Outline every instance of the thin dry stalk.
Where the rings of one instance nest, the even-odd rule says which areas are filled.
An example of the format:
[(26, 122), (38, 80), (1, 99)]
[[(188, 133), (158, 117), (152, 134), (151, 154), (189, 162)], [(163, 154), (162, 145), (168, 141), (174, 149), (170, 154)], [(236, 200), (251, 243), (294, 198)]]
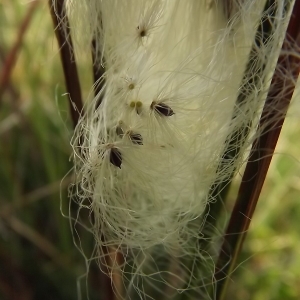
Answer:
[[(82, 101), (80, 84), (75, 59), (72, 59), (71, 53), (74, 53), (72, 41), (70, 33), (69, 24), (67, 17), (64, 10), (64, 0), (58, 0), (55, 2), (55, 6), (52, 4), (53, 0), (49, 0), (49, 5), (57, 39), (59, 45), (61, 58), (65, 79), (67, 90), (69, 94), (70, 104), (70, 109), (74, 127), (76, 127), (83, 109), (83, 103)], [(101, 272), (100, 284), (102, 289), (105, 293), (107, 300), (113, 300), (115, 297), (112, 286), (111, 278), (102, 273)], [(93, 63), (93, 73), (95, 83), (101, 77), (104, 71), (101, 67), (99, 70), (95, 64), (95, 49), (92, 49)], [(64, 27), (60, 23), (64, 18)], [(95, 93), (98, 93), (98, 88), (96, 88)], [(95, 48), (93, 44), (91, 48)]]
[[(237, 199), (224, 238), (217, 265), (215, 276), (217, 283), (217, 300), (224, 299), (227, 285), (230, 279), (230, 275), (234, 270), (238, 256), (240, 252), (256, 206), (275, 148), (285, 117), (290, 102), (293, 94), (300, 69), (300, 55), (295, 55), (295, 52), (299, 54), (300, 44), (300, 0), (296, 0), (289, 23), (282, 48), (282, 52), (278, 60), (261, 118), (259, 126), (261, 133), (254, 143), (251, 150), (250, 155), (238, 194)], [(228, 264), (228, 258), (231, 258)]]
[(30, 5), (26, 14), (19, 28), (18, 34), (14, 44), (9, 52), (9, 53), (4, 62), (1, 73), (0, 74), (0, 101), (7, 87), (9, 87), (9, 82), (12, 71), (17, 58), (18, 53), (22, 45), (23, 39), (31, 21), (35, 11), (40, 1), (33, 1)]
[(37, 201), (41, 200), (48, 196), (60, 191), (62, 189), (67, 188), (67, 187), (71, 182), (72, 179), (71, 176), (66, 178), (62, 183), (61, 180), (49, 184), (39, 188), (22, 196), (22, 201), (18, 202), (9, 203), (7, 200), (3, 199), (0, 198), (2, 202), (7, 204), (1, 206), (0, 215), (0, 217), (3, 217), (11, 215), (15, 213), (16, 211), (26, 207)]
[[(70, 34), (69, 24), (67, 18), (65, 14), (64, 5), (64, 0), (57, 0), (53, 6), (52, 1), (53, 0), (49, 0), (49, 4), (52, 18), (59, 47), (60, 51), (61, 60), (63, 68), (66, 86), (69, 96), (70, 111), (74, 127), (77, 125), (79, 119), (83, 109), (83, 105), (80, 85), (78, 73), (75, 59), (72, 58), (72, 54), (74, 53), (72, 41)], [(61, 21), (63, 19), (66, 26), (62, 26)]]
[(45, 254), (49, 257), (58, 265), (64, 268), (70, 268), (70, 261), (68, 258), (61, 254), (59, 250), (47, 239), (42, 235), (20, 220), (14, 216), (2, 216), (2, 218), (10, 228), (14, 230), (18, 234), (28, 240)]

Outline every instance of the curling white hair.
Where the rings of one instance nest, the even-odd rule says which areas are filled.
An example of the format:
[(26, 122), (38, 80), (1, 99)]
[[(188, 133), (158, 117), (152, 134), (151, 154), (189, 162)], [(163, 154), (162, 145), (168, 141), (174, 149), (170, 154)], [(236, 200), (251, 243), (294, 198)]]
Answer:
[[(250, 1), (148, 0), (69, 0), (65, 7), (70, 20), (72, 34), (76, 44), (90, 55), (92, 41), (97, 59), (96, 63), (105, 67), (102, 91), (94, 98), (87, 101), (85, 111), (75, 131), (72, 141), (76, 178), (74, 197), (81, 208), (88, 207), (93, 213), (93, 232), (98, 245), (99, 257), (105, 255), (102, 250), (106, 247), (117, 249), (123, 256), (123, 264), (110, 264), (108, 268), (119, 268), (128, 282), (124, 283), (123, 292), (117, 291), (121, 298), (131, 299), (133, 291), (142, 299), (165, 299), (172, 296), (170, 290), (182, 290), (204, 285), (201, 278), (195, 283), (191, 278), (202, 276), (195, 266), (195, 261), (208, 259), (203, 250), (197, 246), (205, 216), (204, 212), (211, 199), (211, 187), (214, 183), (225, 181), (241, 164), (243, 155), (236, 157), (227, 163), (226, 168), (219, 169), (219, 165), (230, 134), (243, 126), (255, 127), (268, 85), (268, 79), (279, 51), (286, 24), (284, 17), (284, 1), (273, 1), (277, 8), (271, 21), (274, 29), (270, 36), (257, 50), (256, 66), (248, 80), (259, 74), (255, 84), (247, 86), (246, 99), (241, 106), (237, 106), (236, 100), (241, 92), (241, 87), (265, 3), (259, 0)], [(162, 290), (161, 296), (145, 298), (144, 294), (151, 294), (142, 278), (149, 280), (156, 290)], [(246, 136), (237, 140), (242, 153), (250, 143)], [(163, 281), (169, 292), (160, 285), (159, 281)], [(158, 264), (161, 257), (165, 257), (165, 263)]]

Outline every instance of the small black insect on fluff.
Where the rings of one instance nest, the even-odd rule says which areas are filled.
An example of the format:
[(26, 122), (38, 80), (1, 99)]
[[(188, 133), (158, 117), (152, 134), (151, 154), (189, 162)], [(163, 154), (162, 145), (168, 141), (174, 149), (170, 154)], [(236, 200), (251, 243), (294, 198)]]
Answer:
[(122, 160), (122, 156), (120, 151), (116, 148), (111, 148), (110, 151), (110, 163), (117, 167), (121, 169)]
[(129, 137), (132, 142), (133, 143), (139, 145), (143, 145), (143, 139), (141, 135), (142, 134), (136, 133), (131, 133), (130, 132)]
[(173, 110), (167, 105), (163, 103), (159, 103), (153, 102), (152, 101), (151, 108), (155, 110), (155, 112), (156, 112), (161, 115), (166, 116), (168, 117), (173, 115), (175, 114)]

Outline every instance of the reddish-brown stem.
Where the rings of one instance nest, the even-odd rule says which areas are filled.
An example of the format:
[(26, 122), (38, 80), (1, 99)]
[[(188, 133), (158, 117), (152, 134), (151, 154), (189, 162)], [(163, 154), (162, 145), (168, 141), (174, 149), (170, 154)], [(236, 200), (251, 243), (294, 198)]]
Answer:
[[(58, 42), (65, 80), (67, 92), (69, 93), (69, 97), (70, 111), (74, 127), (77, 125), (79, 119), (83, 109), (83, 104), (82, 100), (80, 83), (75, 59), (72, 58), (73, 53), (74, 54), (72, 41), (70, 33), (69, 23), (66, 15), (65, 14), (64, 4), (64, 0), (58, 0), (53, 3), (53, 0), (49, 0), (49, 4), (52, 18), (55, 30), (56, 37)], [(63, 19), (64, 25), (63, 27), (61, 23)]]
[(21, 24), (14, 44), (5, 60), (3, 64), (2, 70), (0, 74), (0, 99), (1, 99), (3, 95), (5, 90), (9, 85), (10, 76), (17, 58), (18, 53), (22, 45), (23, 40), (26, 32), (32, 19), (34, 13), (37, 7), (40, 2), (38, 1), (32, 1), (28, 9), (27, 13)]
[[(70, 109), (74, 127), (77, 125), (81, 112), (82, 114), (83, 107), (80, 84), (75, 59), (72, 59), (73, 49), (72, 39), (71, 38), (68, 20), (64, 10), (64, 0), (56, 0), (54, 6), (53, 0), (49, 0), (49, 4), (54, 25), (56, 35), (60, 51), (61, 58), (65, 79), (67, 89), (70, 99)], [(105, 274), (101, 272), (99, 285), (103, 294), (102, 296), (107, 300), (111, 300), (115, 298), (114, 295), (111, 278)], [(93, 70), (94, 80), (100, 79), (102, 69), (97, 70), (94, 66)], [(103, 246), (103, 252), (108, 253), (108, 249)], [(65, 25), (63, 28), (61, 24), (62, 19)], [(93, 51), (93, 61), (96, 54)], [(73, 109), (75, 105), (76, 109)], [(81, 143), (81, 138), (79, 142)], [(107, 269), (103, 266), (105, 270)]]
[(242, 179), (237, 198), (226, 232), (219, 256), (215, 276), (217, 287), (217, 300), (224, 299), (227, 281), (235, 267), (238, 255), (240, 252), (256, 206), (274, 151), (285, 117), (289, 104), (293, 94), (300, 69), (300, 58), (299, 54), (295, 55), (295, 51), (299, 53), (300, 45), (300, 0), (296, 0), (289, 23), (282, 48), (281, 54), (278, 60), (264, 107), (259, 125), (259, 129), (260, 135), (253, 144), (245, 172)]

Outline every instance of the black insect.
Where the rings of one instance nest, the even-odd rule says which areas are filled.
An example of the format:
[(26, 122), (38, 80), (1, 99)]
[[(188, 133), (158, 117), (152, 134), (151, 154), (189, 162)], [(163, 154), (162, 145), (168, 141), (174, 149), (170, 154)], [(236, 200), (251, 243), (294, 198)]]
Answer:
[(173, 110), (167, 105), (163, 103), (159, 103), (153, 102), (152, 101), (151, 108), (155, 110), (158, 114), (163, 115), (168, 117), (173, 115), (175, 114)]
[(131, 132), (129, 135), (129, 137), (132, 142), (133, 143), (139, 145), (143, 145), (143, 139), (141, 135), (142, 134), (136, 133)]
[(122, 160), (122, 156), (120, 151), (116, 148), (111, 148), (110, 151), (110, 163), (117, 167), (121, 169)]

